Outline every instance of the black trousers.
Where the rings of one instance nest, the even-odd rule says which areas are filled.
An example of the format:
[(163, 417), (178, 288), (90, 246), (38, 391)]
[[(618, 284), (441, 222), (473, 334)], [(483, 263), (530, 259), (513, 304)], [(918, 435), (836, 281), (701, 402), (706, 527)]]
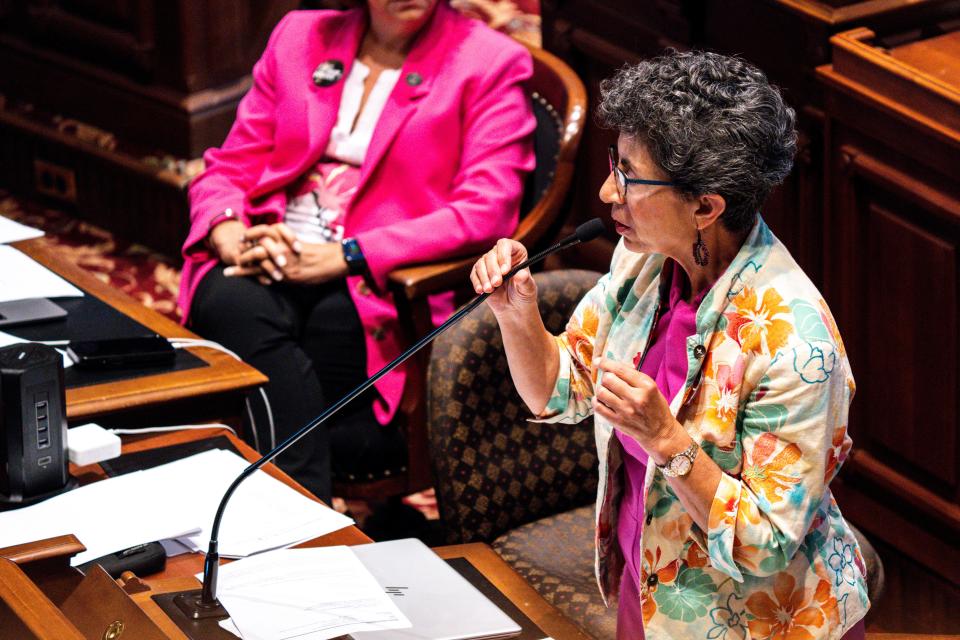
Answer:
[[(195, 293), (190, 316), (190, 328), (205, 338), (221, 343), (270, 378), (266, 390), (273, 412), (278, 443), (295, 432), (366, 379), (366, 356), (363, 327), (343, 280), (321, 285), (304, 286), (281, 283), (265, 286), (251, 278), (226, 278), (220, 265), (205, 276)], [(373, 414), (372, 403), (376, 390), (371, 389), (278, 457), (278, 465), (322, 500), (330, 501), (333, 474), (365, 476), (389, 468), (394, 469), (404, 464), (406, 451), (402, 435), (394, 425), (380, 425)], [(265, 420), (258, 420), (258, 432), (262, 443), (266, 435)]]

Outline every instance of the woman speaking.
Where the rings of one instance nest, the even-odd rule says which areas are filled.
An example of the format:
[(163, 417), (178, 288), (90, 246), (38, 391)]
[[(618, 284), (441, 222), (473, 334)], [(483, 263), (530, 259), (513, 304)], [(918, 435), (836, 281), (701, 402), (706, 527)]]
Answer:
[(770, 190), (790, 173), (796, 144), (795, 115), (758, 69), (739, 59), (712, 53), (673, 53), (623, 69), (601, 85), (600, 121), (619, 132), (618, 144), (610, 150), (610, 173), (600, 192), (621, 237), (609, 271), (581, 301), (562, 336), (548, 335), (538, 314), (536, 287), (528, 272), (520, 272), (503, 286), (502, 276), (527, 256), (524, 246), (504, 238), (476, 263), (470, 276), (476, 292), (493, 292), (488, 301), (500, 325), (512, 376), (522, 398), (540, 420), (575, 422), (594, 414), (600, 465), (596, 541), (598, 581), (607, 599), (619, 593), (618, 638), (782, 639), (861, 638), (868, 604), (863, 559), (828, 487), (852, 445), (845, 429), (854, 383), (841, 338), (821, 295), (757, 214)]

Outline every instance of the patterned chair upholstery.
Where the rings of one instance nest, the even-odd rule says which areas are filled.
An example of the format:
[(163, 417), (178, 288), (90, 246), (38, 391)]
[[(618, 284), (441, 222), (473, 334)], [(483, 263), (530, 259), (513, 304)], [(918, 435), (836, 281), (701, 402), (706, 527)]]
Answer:
[[(597, 485), (597, 465), (592, 419), (571, 426), (526, 422), (530, 415), (515, 390), (508, 371), (499, 330), (490, 310), (484, 305), (435, 341), (427, 375), (428, 438), (435, 476), (440, 517), (448, 544), (487, 541), (537, 592), (595, 639), (615, 639), (616, 611), (603, 605), (594, 576), (594, 502)], [(600, 276), (594, 272), (569, 270), (536, 274), (540, 311), (549, 332), (561, 333), (575, 306)], [(867, 567), (870, 598), (876, 604), (883, 590), (883, 565), (868, 539), (854, 528)]]
[[(597, 485), (597, 462), (592, 419), (576, 425), (528, 423), (530, 415), (510, 380), (498, 326), (490, 310), (484, 305), (435, 341), (428, 369), (428, 437), (435, 475), (439, 510), (448, 543), (491, 542), (496, 550), (547, 600), (594, 637), (613, 637), (615, 613), (604, 606), (593, 577), (593, 508)], [(601, 274), (588, 271), (568, 270), (536, 274), (540, 311), (549, 332), (560, 333), (580, 299), (595, 284)]]

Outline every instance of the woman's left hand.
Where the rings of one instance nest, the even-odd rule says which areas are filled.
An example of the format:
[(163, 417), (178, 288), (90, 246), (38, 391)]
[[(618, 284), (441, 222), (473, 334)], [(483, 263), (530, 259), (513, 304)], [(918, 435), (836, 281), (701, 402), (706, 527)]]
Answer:
[(285, 265), (281, 268), (285, 281), (300, 284), (321, 284), (348, 275), (348, 267), (343, 255), (343, 250), (338, 242), (313, 244), (309, 243), (302, 243), (300, 252), (288, 259)]
[(617, 429), (635, 439), (658, 465), (663, 465), (670, 457), (687, 446), (690, 440), (684, 429), (673, 416), (668, 403), (659, 390), (654, 380), (627, 364), (599, 357), (593, 364), (603, 373), (592, 403), (595, 413), (605, 418)]

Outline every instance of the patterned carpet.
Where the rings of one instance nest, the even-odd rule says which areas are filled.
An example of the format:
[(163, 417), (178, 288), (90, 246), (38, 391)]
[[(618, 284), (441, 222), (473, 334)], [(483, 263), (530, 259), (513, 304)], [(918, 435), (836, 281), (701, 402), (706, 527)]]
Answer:
[(180, 311), (176, 304), (176, 296), (179, 284), (181, 259), (162, 255), (142, 245), (126, 242), (117, 238), (109, 231), (75, 218), (60, 210), (44, 207), (34, 202), (23, 200), (0, 189), (0, 215), (42, 230), (47, 234), (41, 241), (106, 283), (125, 292), (146, 306), (179, 322)]

